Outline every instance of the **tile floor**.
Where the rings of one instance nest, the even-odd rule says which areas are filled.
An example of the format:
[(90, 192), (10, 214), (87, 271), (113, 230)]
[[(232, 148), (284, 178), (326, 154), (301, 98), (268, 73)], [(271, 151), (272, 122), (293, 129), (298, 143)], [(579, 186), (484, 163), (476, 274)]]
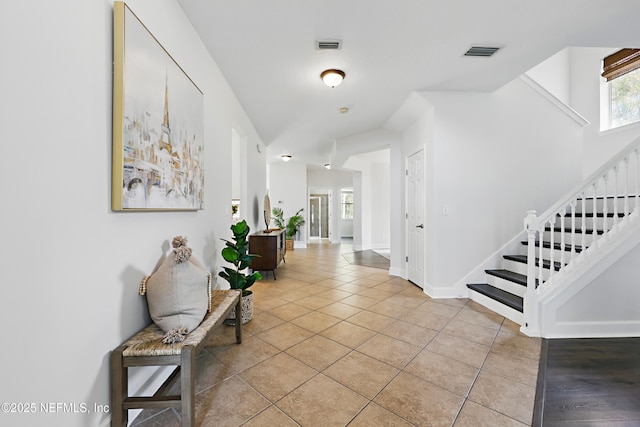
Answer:
[[(232, 327), (223, 327), (197, 359), (197, 389), (196, 418), (198, 426), (353, 426), (520, 426), (531, 425), (541, 341), (520, 334), (517, 325), (467, 299), (434, 300), (428, 297), (416, 286), (381, 269), (349, 264), (341, 254), (352, 250), (344, 245), (318, 243), (288, 253), (274, 280), (271, 274), (252, 288), (255, 294), (254, 319), (244, 326), (243, 344), (235, 345)], [(138, 427), (179, 426), (179, 414), (172, 409), (142, 412), (132, 423)]]

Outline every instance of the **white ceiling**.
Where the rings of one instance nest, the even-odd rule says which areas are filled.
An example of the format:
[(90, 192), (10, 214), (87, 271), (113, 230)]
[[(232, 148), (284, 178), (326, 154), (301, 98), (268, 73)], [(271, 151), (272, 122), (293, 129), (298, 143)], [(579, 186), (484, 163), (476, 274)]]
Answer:
[[(639, 47), (640, 41), (637, 19), (640, 14), (640, 0), (235, 0), (178, 0), (229, 83), (267, 147), (270, 161), (275, 161), (283, 153), (294, 155), (294, 159), (320, 165), (326, 162), (336, 139), (381, 127), (413, 91), (493, 91), (568, 46), (595, 47)], [(323, 84), (318, 75), (326, 68), (338, 68), (347, 72), (343, 84), (333, 89)], [(462, 56), (469, 47), (478, 45), (503, 47), (493, 58), (471, 58)], [(337, 51), (316, 51), (315, 40), (336, 40), (342, 40), (342, 49)], [(349, 113), (340, 114), (339, 107), (349, 107)]]

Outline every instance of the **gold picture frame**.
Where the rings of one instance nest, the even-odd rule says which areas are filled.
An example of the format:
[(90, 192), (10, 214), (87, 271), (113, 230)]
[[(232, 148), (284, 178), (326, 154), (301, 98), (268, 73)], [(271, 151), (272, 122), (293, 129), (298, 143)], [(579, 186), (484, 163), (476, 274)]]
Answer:
[(112, 183), (112, 211), (155, 211), (198, 210), (203, 209), (204, 191), (204, 118), (203, 93), (145, 26), (124, 2), (116, 1), (114, 5), (114, 48)]

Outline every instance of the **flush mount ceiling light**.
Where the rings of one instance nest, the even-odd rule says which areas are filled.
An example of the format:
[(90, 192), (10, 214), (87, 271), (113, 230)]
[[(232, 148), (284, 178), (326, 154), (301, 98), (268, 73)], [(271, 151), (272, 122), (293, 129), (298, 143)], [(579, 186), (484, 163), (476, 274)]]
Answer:
[(282, 155), (281, 157), (283, 161), (287, 162), (287, 161), (291, 160), (292, 156), (290, 155)]
[(320, 76), (326, 85), (333, 88), (339, 85), (343, 80), (345, 76), (344, 71), (336, 69), (329, 69), (322, 72)]
[(326, 169), (331, 169), (331, 167), (330, 163), (325, 163), (324, 166)]

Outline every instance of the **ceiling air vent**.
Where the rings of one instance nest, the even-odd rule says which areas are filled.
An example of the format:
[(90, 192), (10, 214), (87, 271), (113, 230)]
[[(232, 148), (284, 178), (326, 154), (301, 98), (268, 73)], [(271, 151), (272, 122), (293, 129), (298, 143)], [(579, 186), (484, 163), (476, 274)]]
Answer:
[(474, 46), (469, 49), (463, 56), (478, 57), (490, 57), (496, 53), (500, 48), (498, 47), (486, 47)]
[(316, 49), (319, 50), (337, 50), (341, 49), (341, 41), (339, 40), (318, 40), (320, 41), (316, 41)]

